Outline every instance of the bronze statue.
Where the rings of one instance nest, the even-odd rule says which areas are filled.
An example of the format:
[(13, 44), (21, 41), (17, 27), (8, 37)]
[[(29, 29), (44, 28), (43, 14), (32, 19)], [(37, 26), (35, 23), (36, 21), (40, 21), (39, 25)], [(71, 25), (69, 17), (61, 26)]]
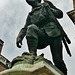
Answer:
[(67, 69), (65, 64), (63, 60), (62, 49), (62, 40), (64, 44), (69, 55), (71, 56), (71, 54), (68, 47), (67, 43), (69, 44), (71, 43), (69, 39), (63, 29), (59, 23), (56, 18), (60, 19), (61, 18), (63, 17), (63, 12), (54, 6), (50, 1), (44, 0), (43, 4), (42, 2), (41, 4), (41, 0), (26, 0), (27, 3), (32, 6), (32, 10), (29, 14), (27, 18), (25, 26), (23, 27), (19, 33), (19, 34), (17, 38), (17, 42), (16, 40), (17, 47), (21, 48), (23, 38), (26, 36), (28, 47), (29, 51), (32, 55), (37, 56), (37, 49), (42, 49), (49, 45), (50, 45), (52, 56), (55, 66), (59, 69), (66, 75), (67, 75)]

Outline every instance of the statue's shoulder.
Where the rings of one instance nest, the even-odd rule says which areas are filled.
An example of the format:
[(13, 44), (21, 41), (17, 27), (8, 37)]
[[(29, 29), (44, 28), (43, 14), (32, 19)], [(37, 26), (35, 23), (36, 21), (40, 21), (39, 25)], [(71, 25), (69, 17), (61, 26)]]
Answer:
[(49, 3), (47, 2), (43, 2), (45, 3), (41, 3), (41, 5), (45, 6), (49, 6)]

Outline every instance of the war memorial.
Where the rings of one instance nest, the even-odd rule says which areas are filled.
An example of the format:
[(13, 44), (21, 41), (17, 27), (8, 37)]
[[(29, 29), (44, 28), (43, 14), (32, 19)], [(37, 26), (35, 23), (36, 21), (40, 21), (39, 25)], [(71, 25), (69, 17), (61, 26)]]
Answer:
[[(67, 75), (67, 68), (65, 63), (63, 59), (63, 53), (62, 55), (63, 48), (62, 50), (62, 45), (63, 43), (65, 47), (67, 52), (71, 58), (71, 55), (72, 57), (70, 50), (68, 46), (68, 44), (71, 44), (71, 42), (68, 36), (61, 25), (60, 24), (58, 20), (56, 19), (60, 19), (63, 18), (63, 14), (62, 10), (61, 10), (55, 6), (53, 4), (50, 0), (44, 0), (42, 4), (41, 1), (42, 0), (26, 0), (27, 4), (31, 6), (32, 8), (31, 13), (30, 11), (27, 17), (26, 22), (24, 26), (20, 31), (16, 39), (16, 46), (19, 48), (21, 48), (22, 44), (22, 42), (25, 36), (27, 42), (29, 53), (27, 52), (22, 53), (22, 55), (20, 56), (15, 57), (10, 63), (9, 61), (9, 69), (5, 70), (0, 72), (0, 75)], [(50, 49), (52, 56), (54, 64), (49, 60), (45, 58), (43, 52), (41, 55), (37, 56), (37, 49), (40, 49), (41, 50), (47, 47), (49, 45), (50, 45)], [(73, 11), (68, 12), (69, 17), (72, 17), (72, 16), (71, 12), (75, 15), (74, 9)], [(73, 16), (72, 20), (73, 22), (74, 23), (75, 23), (74, 19), (75, 17)], [(74, 0), (73, 2), (75, 2)]]

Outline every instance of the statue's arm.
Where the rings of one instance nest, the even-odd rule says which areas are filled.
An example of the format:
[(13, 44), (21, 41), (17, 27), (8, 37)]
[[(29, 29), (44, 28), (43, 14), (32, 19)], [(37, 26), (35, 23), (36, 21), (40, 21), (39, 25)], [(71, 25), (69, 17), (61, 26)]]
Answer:
[(24, 38), (26, 34), (27, 26), (30, 25), (29, 18), (28, 16), (27, 18), (25, 26), (20, 30), (20, 31), (17, 37), (16, 42), (17, 47), (21, 48), (23, 38)]
[(50, 8), (50, 9), (53, 13), (56, 18), (62, 18), (63, 16), (63, 12), (59, 9), (54, 6), (50, 1), (46, 0), (44, 1), (47, 2), (49, 4)]

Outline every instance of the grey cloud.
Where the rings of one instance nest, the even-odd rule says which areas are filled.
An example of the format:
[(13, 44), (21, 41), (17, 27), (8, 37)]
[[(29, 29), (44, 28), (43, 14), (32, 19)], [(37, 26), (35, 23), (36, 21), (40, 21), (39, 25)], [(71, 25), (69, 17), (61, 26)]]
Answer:
[[(10, 59), (8, 60), (14, 59), (12, 58), (23, 52), (24, 48), (21, 53), (21, 49), (19, 52), (18, 49), (16, 46), (16, 38), (20, 30), (24, 25), (25, 24), (25, 20), (27, 13), (30, 9), (29, 8), (27, 12), (27, 7), (25, 5), (25, 1), (19, 0), (21, 1), (15, 0), (11, 1), (9, 0), (7, 6), (3, 7), (0, 11), (0, 39), (1, 37), (4, 41), (5, 42), (2, 53), (4, 55), (8, 58)], [(11, 54), (9, 57), (8, 54)], [(17, 51), (17, 55), (16, 53)]]

